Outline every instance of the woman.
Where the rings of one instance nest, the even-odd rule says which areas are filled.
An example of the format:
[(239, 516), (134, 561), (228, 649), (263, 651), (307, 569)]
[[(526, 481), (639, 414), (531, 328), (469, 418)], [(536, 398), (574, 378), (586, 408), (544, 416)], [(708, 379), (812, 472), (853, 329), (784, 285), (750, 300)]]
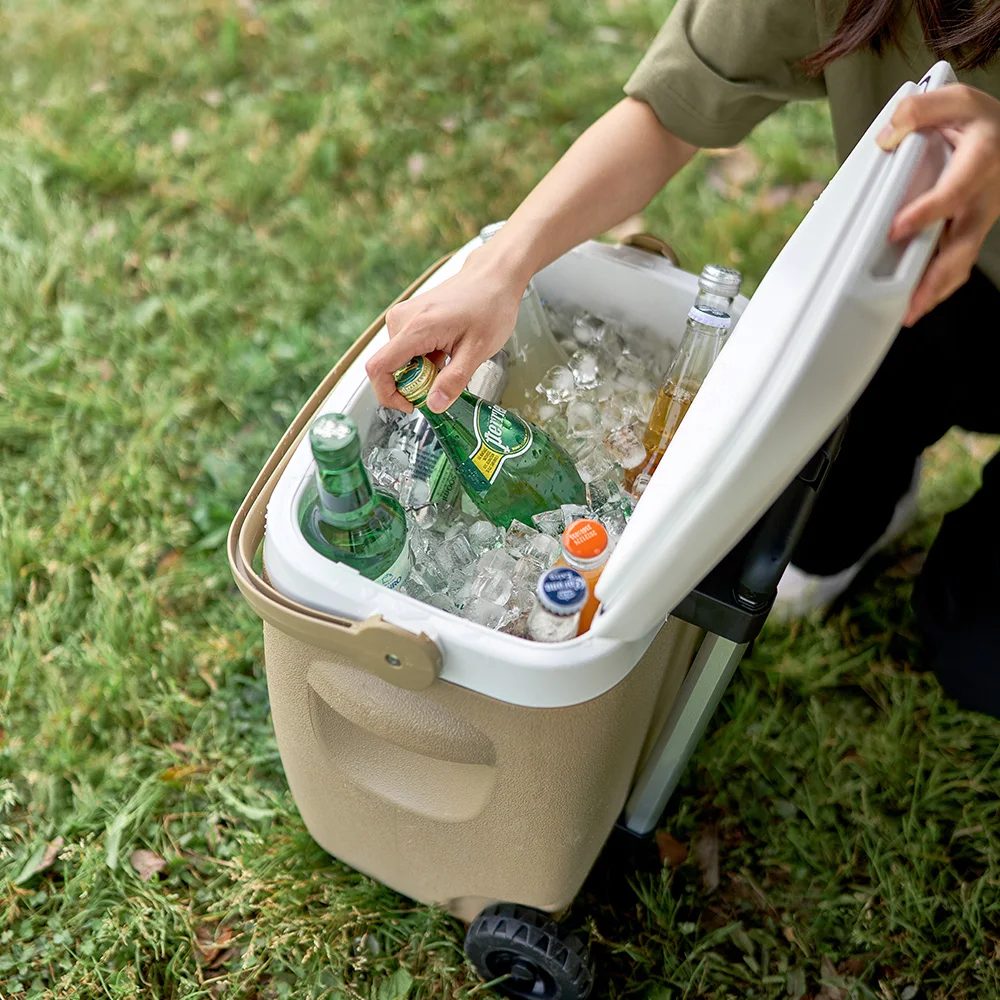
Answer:
[[(387, 317), (391, 341), (369, 361), (368, 371), (380, 402), (407, 410), (411, 407), (395, 390), (391, 373), (413, 355), (438, 350), (451, 356), (427, 403), (438, 412), (451, 404), (481, 362), (504, 344), (513, 326), (522, 291), (533, 274), (574, 246), (640, 211), (700, 147), (734, 146), (762, 119), (791, 99), (828, 98), (839, 152), (843, 159), (902, 82), (918, 78), (938, 58), (947, 58), (957, 69), (962, 83), (905, 99), (878, 141), (888, 151), (914, 130), (939, 129), (955, 148), (951, 164), (936, 186), (899, 212), (890, 236), (902, 241), (936, 220), (947, 220), (937, 253), (911, 300), (903, 332), (855, 409), (840, 457), (783, 582), (779, 599), (796, 612), (823, 606), (844, 589), (871, 553), (904, 524), (920, 453), (954, 425), (981, 432), (1000, 433), (1000, 393), (995, 384), (1000, 361), (1000, 141), (1000, 2), (993, 0), (866, 0), (680, 0), (625, 88), (627, 96), (584, 133), (487, 245), (471, 254), (461, 273), (424, 295), (395, 307)], [(983, 487), (969, 503), (946, 518), (916, 587), (914, 599), (930, 662), (946, 689), (966, 706), (1000, 716), (1000, 533), (995, 529), (1000, 500), (1000, 456), (985, 468)]]

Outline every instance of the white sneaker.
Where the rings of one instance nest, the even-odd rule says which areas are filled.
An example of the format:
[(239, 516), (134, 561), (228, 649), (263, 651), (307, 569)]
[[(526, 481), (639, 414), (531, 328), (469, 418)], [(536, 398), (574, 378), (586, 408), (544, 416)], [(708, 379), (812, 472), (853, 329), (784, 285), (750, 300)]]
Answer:
[(871, 557), (906, 532), (916, 519), (919, 484), (923, 461), (919, 458), (915, 464), (910, 489), (897, 503), (890, 524), (882, 535), (855, 564), (833, 575), (823, 576), (808, 574), (789, 563), (778, 585), (776, 601), (769, 616), (770, 621), (786, 622), (793, 618), (807, 616), (816, 611), (825, 611), (849, 586)]

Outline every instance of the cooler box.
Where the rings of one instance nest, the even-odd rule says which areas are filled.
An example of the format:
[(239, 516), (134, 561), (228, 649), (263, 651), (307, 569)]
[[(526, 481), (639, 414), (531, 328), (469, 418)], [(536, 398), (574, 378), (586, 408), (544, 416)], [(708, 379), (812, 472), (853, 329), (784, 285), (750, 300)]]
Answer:
[[(347, 352), (288, 428), (235, 517), (227, 543), (238, 587), (264, 621), (265, 659), (275, 731), (288, 781), (309, 832), (328, 852), (405, 894), (473, 922), (466, 950), (484, 976), (505, 976), (508, 996), (586, 997), (591, 981), (584, 952), (544, 916), (570, 904), (617, 820), (638, 835), (652, 831), (742, 654), (766, 618), (779, 578), (836, 449), (837, 429), (887, 352), (940, 232), (928, 231), (897, 248), (886, 237), (899, 204), (934, 185), (950, 153), (938, 134), (910, 136), (893, 155), (879, 151), (874, 140), (901, 97), (955, 80), (944, 62), (919, 83), (905, 85), (875, 122), (787, 244), (751, 300), (735, 303), (736, 326), (630, 520), (596, 589), (603, 606), (589, 633), (563, 643), (541, 644), (497, 633), (376, 585), (313, 551), (298, 531), (295, 510), (314, 468), (305, 431), (314, 417), (329, 410), (350, 413), (364, 432), (376, 406), (363, 365), (386, 340), (384, 312)], [(678, 344), (698, 279), (644, 246), (580, 245), (537, 275), (540, 296), (618, 318)], [(457, 272), (478, 238), (427, 272), (399, 298), (419, 294)], [(263, 540), (263, 570), (254, 567)]]

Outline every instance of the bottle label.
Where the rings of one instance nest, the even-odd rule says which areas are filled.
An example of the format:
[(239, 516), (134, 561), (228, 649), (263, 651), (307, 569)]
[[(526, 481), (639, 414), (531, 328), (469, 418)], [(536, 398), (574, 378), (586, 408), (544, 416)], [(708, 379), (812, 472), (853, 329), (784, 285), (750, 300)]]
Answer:
[(466, 464), (467, 480), (479, 493), (485, 492), (496, 479), (504, 463), (509, 459), (527, 451), (533, 440), (532, 428), (519, 417), (498, 405), (477, 400), (474, 411), (473, 424), (477, 445)]
[(409, 544), (405, 542), (398, 557), (388, 570), (379, 576), (375, 582), (388, 589), (393, 590), (397, 589), (403, 585), (409, 577), (411, 565), (410, 560)]

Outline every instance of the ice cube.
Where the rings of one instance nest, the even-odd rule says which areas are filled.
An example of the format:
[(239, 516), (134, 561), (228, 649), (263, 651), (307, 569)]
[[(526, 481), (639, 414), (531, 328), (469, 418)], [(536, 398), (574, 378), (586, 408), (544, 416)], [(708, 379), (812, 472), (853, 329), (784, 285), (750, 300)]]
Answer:
[(431, 593), (444, 593), (447, 588), (449, 576), (437, 563), (425, 553), (421, 553), (419, 557), (412, 559), (409, 580), (415, 585), (419, 585)]
[(424, 599), (424, 603), (450, 613), (455, 614), (458, 609), (450, 597), (443, 593), (432, 594)]
[(425, 603), (430, 603), (434, 595), (427, 587), (425, 583), (417, 575), (411, 574), (402, 585), (401, 589), (404, 594)]
[(589, 508), (583, 505), (569, 504), (565, 504), (560, 507), (563, 514), (567, 525), (572, 521), (589, 517), (590, 513)]
[(530, 608), (526, 611), (511, 608), (505, 615), (500, 628), (501, 632), (521, 638), (528, 638), (528, 632), (527, 625), (530, 612)]
[(491, 629), (497, 629), (504, 620), (505, 612), (504, 608), (482, 598), (472, 598), (465, 606), (463, 610), (464, 617), (471, 621)]
[(600, 507), (595, 513), (596, 518), (602, 523), (608, 532), (609, 537), (613, 542), (617, 540), (625, 530), (627, 519), (620, 506), (612, 502)]
[(630, 379), (633, 385), (643, 379), (647, 379), (649, 374), (647, 366), (642, 360), (630, 351), (625, 350), (618, 356), (616, 366), (619, 377), (624, 376)]
[(544, 311), (551, 331), (556, 335), (562, 337), (571, 335), (575, 312), (571, 307), (546, 303)]
[(471, 597), (480, 598), (500, 606), (505, 606), (512, 593), (513, 585), (511, 576), (493, 567), (481, 567), (471, 586)]
[(560, 443), (568, 437), (570, 432), (566, 418), (560, 412), (550, 420), (544, 423), (539, 425), (549, 437), (553, 441)]
[(586, 389), (595, 387), (601, 381), (601, 372), (597, 354), (589, 350), (577, 350), (570, 359), (569, 365), (576, 387)]
[(596, 510), (613, 500), (617, 500), (620, 494), (618, 486), (613, 480), (596, 480), (587, 484), (586, 489), (589, 509)]
[(619, 358), (626, 350), (625, 342), (618, 323), (606, 322), (603, 328), (599, 343), (601, 351), (611, 357), (613, 366), (615, 360)]
[(411, 465), (410, 460), (406, 453), (398, 447), (393, 447), (386, 454), (386, 467), (395, 472), (397, 478), (401, 477), (403, 473), (409, 470)]
[(524, 551), (524, 558), (537, 560), (546, 568), (551, 566), (559, 556), (561, 549), (559, 540), (547, 534), (537, 533), (528, 543)]
[(522, 558), (518, 563), (512, 575), (512, 580), (515, 592), (526, 586), (533, 592), (541, 575), (548, 567), (535, 558)]
[(476, 562), (478, 553), (473, 548), (464, 533), (443, 541), (438, 548), (437, 557), (442, 566), (455, 573), (461, 574), (465, 568), (471, 566)]
[(538, 533), (535, 529), (515, 519), (509, 527), (505, 537), (505, 548), (511, 552), (519, 555), (523, 554), (532, 537)]
[(462, 513), (468, 516), (475, 517), (481, 516), (481, 512), (473, 500), (463, 490), (460, 502), (460, 509)]
[(468, 531), (468, 539), (474, 550), (479, 553), (496, 548), (503, 544), (504, 534), (502, 529), (486, 520), (479, 520), (472, 524)]
[(573, 372), (568, 368), (561, 366), (553, 366), (546, 373), (542, 380), (536, 387), (537, 391), (544, 395), (550, 404), (558, 404), (566, 402), (575, 396), (576, 384)]
[(565, 516), (562, 511), (557, 509), (534, 515), (532, 519), (534, 525), (537, 530), (553, 537), (559, 538), (565, 528)]
[(581, 312), (574, 318), (572, 330), (573, 337), (579, 345), (586, 347), (593, 345), (602, 338), (606, 323), (598, 317), (586, 312)]
[(512, 575), (517, 565), (517, 561), (510, 553), (503, 549), (493, 549), (484, 553), (479, 557), (477, 565), (479, 570), (489, 567), (494, 568), (508, 575)]
[(567, 406), (566, 415), (569, 431), (575, 434), (584, 434), (596, 430), (600, 423), (600, 416), (596, 407), (591, 403), (580, 400), (574, 400)]
[(400, 477), (398, 496), (400, 503), (406, 508), (414, 508), (424, 506), (430, 502), (430, 489), (427, 482), (415, 476), (411, 470), (407, 469)]
[(638, 439), (629, 425), (610, 432), (605, 440), (608, 456), (615, 462), (624, 468), (631, 469), (645, 461), (646, 452), (642, 443)]
[(435, 525), (439, 517), (439, 509), (436, 504), (430, 503), (419, 507), (413, 508), (409, 513), (414, 523), (424, 530), (431, 530)]
[(595, 449), (577, 463), (577, 472), (585, 483), (598, 479), (608, 478), (613, 474), (614, 466), (601, 449)]
[(601, 440), (599, 430), (588, 433), (571, 434), (561, 443), (570, 456), (579, 461), (586, 455), (590, 454)]
[(561, 414), (560, 406), (546, 401), (537, 407), (536, 415), (537, 419), (536, 421), (539, 425), (544, 427)]

